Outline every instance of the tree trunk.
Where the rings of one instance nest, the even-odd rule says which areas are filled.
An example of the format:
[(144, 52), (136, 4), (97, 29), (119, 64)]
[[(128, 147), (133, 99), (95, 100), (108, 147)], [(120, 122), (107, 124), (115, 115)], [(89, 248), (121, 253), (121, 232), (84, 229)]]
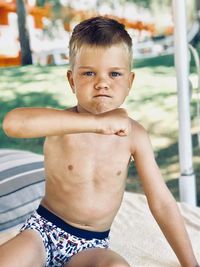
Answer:
[(28, 65), (32, 64), (32, 58), (31, 51), (30, 47), (29, 34), (26, 23), (26, 12), (24, 0), (16, 0), (17, 10), (18, 23), (19, 39), (21, 50), (21, 64), (24, 65)]

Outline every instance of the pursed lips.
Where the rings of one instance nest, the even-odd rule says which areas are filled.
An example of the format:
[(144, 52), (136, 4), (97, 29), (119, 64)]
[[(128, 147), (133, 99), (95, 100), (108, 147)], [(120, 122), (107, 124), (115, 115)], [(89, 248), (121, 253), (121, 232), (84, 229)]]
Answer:
[(102, 97), (106, 97), (111, 98), (111, 96), (104, 94), (97, 94), (99, 95), (95, 95), (94, 98)]

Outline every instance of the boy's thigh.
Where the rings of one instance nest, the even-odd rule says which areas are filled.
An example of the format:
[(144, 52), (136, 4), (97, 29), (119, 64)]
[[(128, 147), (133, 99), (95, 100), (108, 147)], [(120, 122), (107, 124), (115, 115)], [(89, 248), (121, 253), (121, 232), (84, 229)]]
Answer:
[(38, 267), (44, 267), (45, 265), (45, 261), (46, 255), (45, 250), (42, 239), (40, 236), (39, 232), (38, 232), (34, 230), (25, 230), (12, 239), (0, 246), (0, 266), (3, 267)]
[(124, 258), (115, 252), (110, 249), (96, 248), (92, 249), (87, 249), (80, 252), (75, 255), (66, 263), (64, 267), (130, 267), (130, 266)]

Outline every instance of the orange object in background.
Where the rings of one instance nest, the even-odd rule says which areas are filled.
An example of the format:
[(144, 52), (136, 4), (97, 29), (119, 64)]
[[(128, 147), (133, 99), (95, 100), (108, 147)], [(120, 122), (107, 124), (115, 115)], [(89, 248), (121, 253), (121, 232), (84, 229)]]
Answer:
[(6, 1), (0, 0), (0, 25), (8, 25), (8, 14), (11, 12), (16, 12), (16, 6), (15, 1), (10, 1), (9, 3)]
[[(43, 20), (42, 22), (43, 17), (49, 17), (51, 14), (51, 6), (49, 5), (44, 6), (46, 7), (39, 7), (26, 5), (28, 14), (32, 15), (34, 19), (35, 27), (36, 28), (42, 29), (43, 27)], [(9, 24), (8, 19), (8, 15), (11, 11), (12, 12), (16, 13), (16, 0), (10, 1), (8, 2), (4, 0), (0, 0), (0, 25), (7, 25)]]
[(0, 55), (0, 67), (6, 67), (17, 66), (21, 65), (21, 59), (20, 52), (17, 57), (9, 56)]
[[(43, 29), (44, 25), (43, 24), (43, 18), (45, 17), (49, 17), (51, 14), (51, 8), (50, 6), (40, 7), (30, 6), (26, 4), (28, 14), (32, 15), (34, 20), (34, 25), (36, 29)], [(8, 17), (10, 12), (16, 13), (16, 0), (9, 1), (9, 2), (5, 0), (0, 0), (0, 26), (9, 27), (9, 22)], [(20, 51), (17, 56), (10, 56), (7, 54), (5, 55), (0, 53), (0, 67), (17, 66), (21, 65)], [(1, 36), (1, 31), (0, 34)]]
[(165, 30), (165, 34), (168, 35), (172, 35), (174, 32), (174, 27), (172, 26), (168, 26)]

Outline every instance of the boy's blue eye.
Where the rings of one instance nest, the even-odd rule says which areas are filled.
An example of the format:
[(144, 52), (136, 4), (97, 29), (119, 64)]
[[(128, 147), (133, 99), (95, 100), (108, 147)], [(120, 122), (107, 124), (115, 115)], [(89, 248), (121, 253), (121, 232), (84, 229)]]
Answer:
[(88, 76), (93, 76), (94, 74), (94, 72), (90, 71), (86, 71), (88, 72), (84, 72), (83, 75)]
[(117, 72), (111, 72), (111, 76), (113, 77), (117, 77), (123, 75), (121, 73)]

